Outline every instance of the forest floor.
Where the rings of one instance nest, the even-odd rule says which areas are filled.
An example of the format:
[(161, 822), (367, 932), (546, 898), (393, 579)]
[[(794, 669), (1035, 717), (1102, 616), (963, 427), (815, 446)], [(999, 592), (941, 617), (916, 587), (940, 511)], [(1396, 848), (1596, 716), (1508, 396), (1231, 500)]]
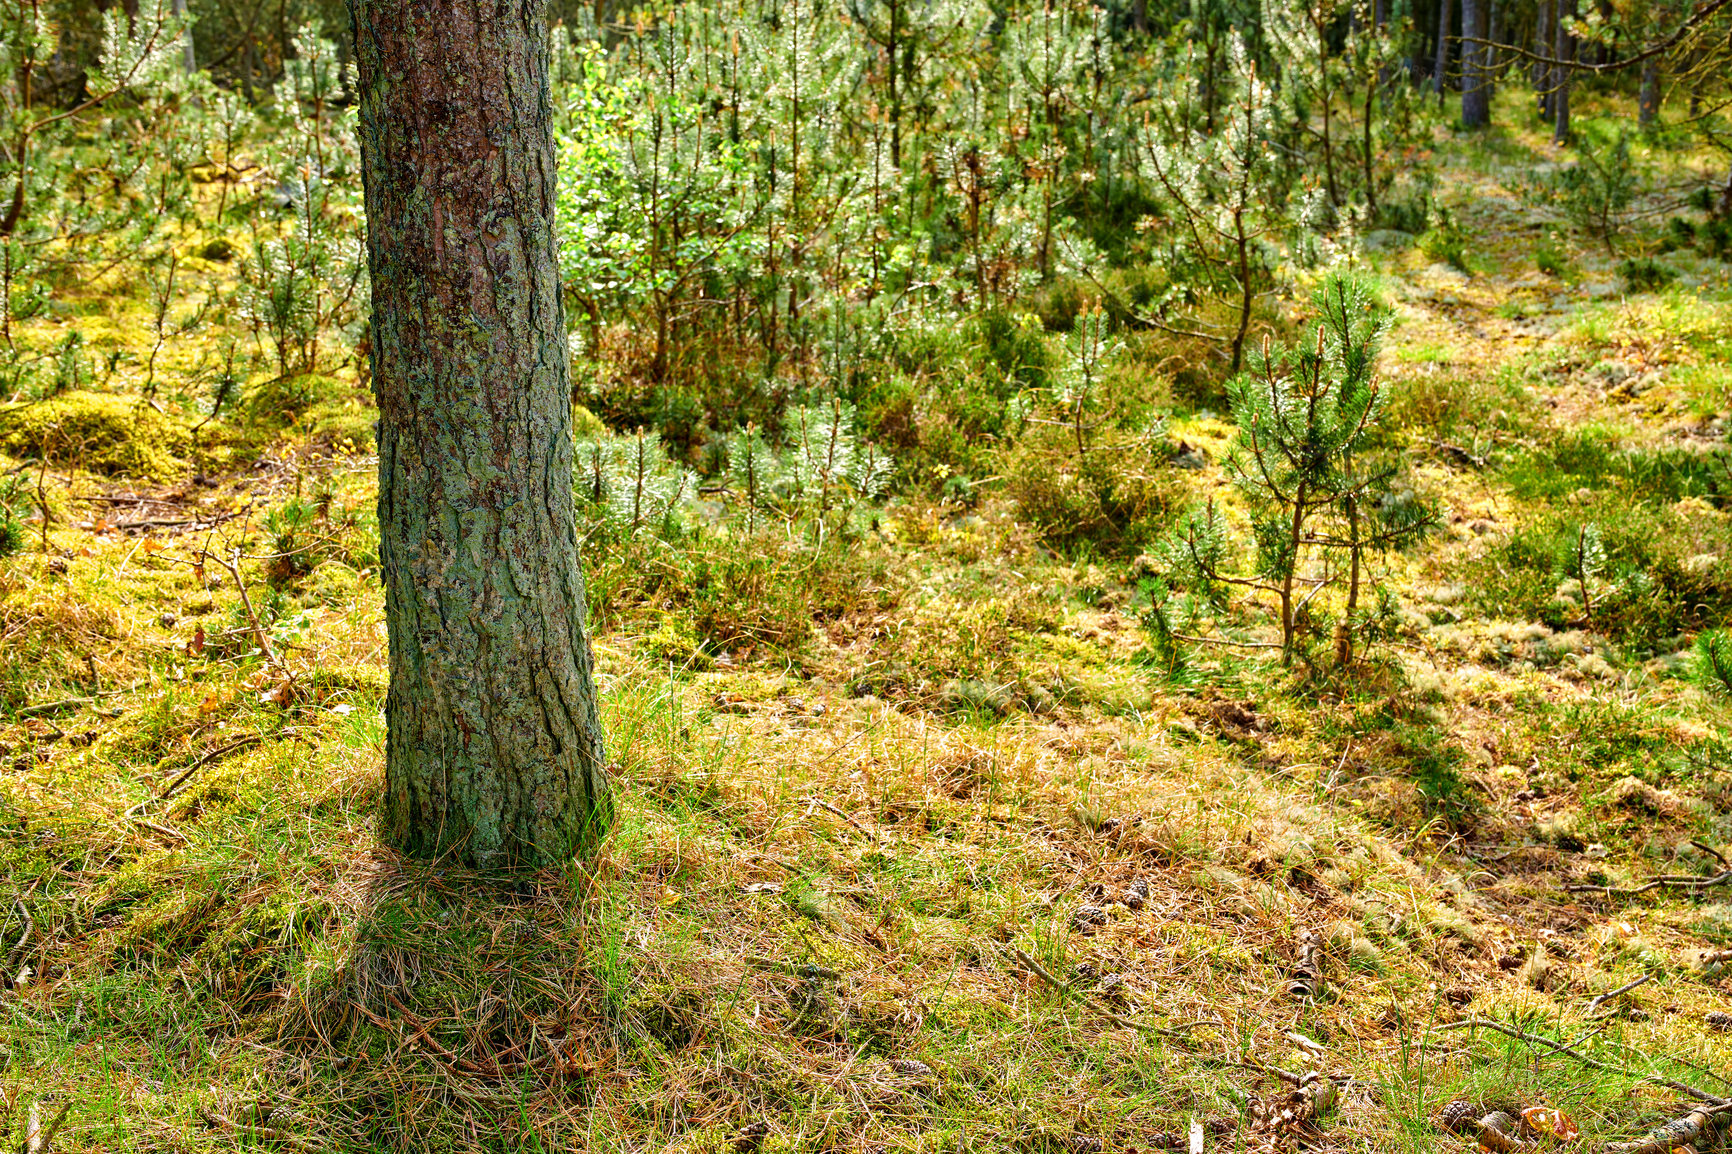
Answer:
[[(1692, 1108), (1688, 1089), (1732, 1098), (1731, 890), (1732, 770), (1717, 742), (1732, 715), (1686, 677), (1691, 636), (1658, 611), (1612, 641), (1595, 616), (1596, 592), (1535, 558), (1591, 521), (1615, 553), (1646, 548), (1686, 612), (1732, 557), (1732, 512), (1690, 489), (1732, 421), (1732, 291), (1726, 263), (1679, 255), (1676, 284), (1630, 293), (1603, 245), (1565, 236), (1516, 195), (1511, 174), (1554, 159), (1540, 139), (1511, 129), (1490, 142), (1440, 145), (1466, 269), (1379, 237), (1365, 258), (1398, 314), (1384, 366), (1419, 482), (1445, 502), (1446, 525), (1387, 574), (1404, 607), (1400, 637), (1355, 680), (1300, 679), (1257, 651), (1207, 650), (1182, 684), (1150, 669), (1130, 566), (1054, 556), (1004, 507), (896, 499), (853, 562), (851, 600), (795, 651), (669, 655), (676, 607), (618, 614), (595, 642), (620, 819), (598, 862), (502, 883), (398, 859), (377, 841), (385, 675), (380, 595), (366, 529), (375, 463), (339, 438), (292, 428), (257, 459), (154, 479), (53, 466), (36, 474), (53, 521), (0, 571), (0, 638), (11, 699), (0, 722), (0, 961), (0, 1142), (17, 1147), (34, 1116), (60, 1150), (1107, 1151), (1203, 1149), (1438, 1151), (1475, 1145), (1443, 1128), (1444, 1106), (1562, 1109), (1589, 1145), (1636, 1140)], [(1170, 427), (1207, 457), (1195, 487), (1219, 485), (1229, 423), (1190, 411)], [(93, 297), (76, 310), (92, 341), (128, 307)], [(1566, 888), (1629, 885), (1659, 874), (1696, 880), (1629, 895)], [(269, 627), (275, 662), (261, 659), (242, 590)], [(1312, 1113), (1310, 1070), (1332, 1079), (1333, 1102)], [(330, 402), (364, 422), (364, 402)]]

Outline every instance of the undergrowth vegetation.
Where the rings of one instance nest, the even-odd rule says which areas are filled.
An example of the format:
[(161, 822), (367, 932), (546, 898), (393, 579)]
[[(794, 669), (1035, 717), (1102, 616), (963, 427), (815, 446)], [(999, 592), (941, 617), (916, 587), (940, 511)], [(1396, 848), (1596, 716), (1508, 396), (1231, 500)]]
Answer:
[[(1727, 1095), (1732, 814), (1732, 306), (1716, 110), (1640, 125), (1618, 75), (1574, 83), (1574, 146), (1555, 146), (1506, 60), (1490, 131), (1466, 131), (1418, 75), (1424, 30), (1328, 3), (1192, 6), (866, 1), (569, 13), (552, 35), (564, 284), (574, 371), (574, 495), (619, 820), (596, 861), (531, 876), (483, 877), (395, 856), (378, 837), (386, 685), (363, 230), (350, 79), (334, 13), (291, 2), (270, 51), (244, 15), (194, 2), (193, 40), (169, 4), (37, 17), (6, 8), (0, 38), (20, 84), (0, 109), (0, 182), (21, 200), (0, 252), (0, 1142), (61, 1150), (1119, 1151), (1205, 1149), (1455, 1150), (1445, 1104), (1564, 1109), (1589, 1141), (1638, 1141), (1690, 1107), (1676, 1082)], [(1312, 1129), (1272, 1121), (1311, 1070), (1338, 1088)]]

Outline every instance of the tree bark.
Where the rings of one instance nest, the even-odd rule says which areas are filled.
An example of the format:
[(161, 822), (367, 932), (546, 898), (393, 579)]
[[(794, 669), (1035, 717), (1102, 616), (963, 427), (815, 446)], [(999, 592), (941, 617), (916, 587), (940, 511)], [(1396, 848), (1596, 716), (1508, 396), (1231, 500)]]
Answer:
[(1452, 12), (1452, 0), (1440, 0), (1436, 52), (1436, 64), (1433, 82), (1434, 91), (1440, 98), (1445, 91), (1446, 77), (1450, 56), (1450, 48)]
[(1650, 58), (1643, 63), (1638, 100), (1638, 124), (1640, 128), (1650, 128), (1657, 119), (1661, 102), (1660, 73), (1657, 58)]
[[(191, 75), (197, 71), (196, 56), (192, 30), (190, 26), (183, 31), (183, 69), (186, 74)], [(185, 18), (187, 13), (186, 0), (173, 0), (171, 8), (173, 14), (178, 18)]]
[(1487, 52), (1483, 41), (1486, 37), (1488, 0), (1462, 0), (1463, 40), (1461, 51), (1462, 65), (1462, 121), (1468, 129), (1486, 128), (1490, 122), (1490, 81), (1485, 63)]
[[(1549, 56), (1553, 45), (1553, 28), (1555, 8), (1555, 0), (1539, 0), (1536, 9), (1536, 18), (1533, 45), (1536, 56)], [(1532, 82), (1537, 95), (1540, 118), (1549, 122), (1551, 118), (1551, 97), (1550, 70), (1547, 65), (1535, 61), (1530, 68)]]
[(1554, 58), (1560, 62), (1552, 68), (1552, 106), (1554, 114), (1554, 144), (1566, 144), (1570, 138), (1570, 116), (1569, 95), (1571, 64), (1575, 60), (1576, 40), (1568, 31), (1568, 21), (1573, 20), (1577, 10), (1576, 0), (1556, 0)]
[(1491, 43), (1483, 49), (1481, 57), (1482, 65), (1488, 75), (1488, 81), (1495, 84), (1503, 78), (1507, 62), (1500, 48), (1506, 43), (1508, 6), (1503, 0), (1485, 0), (1488, 13), (1486, 38)]
[(562, 861), (588, 847), (605, 828), (609, 799), (574, 521), (568, 354), (554, 239), (555, 165), (551, 136), (545, 0), (462, 6), (431, 0), (350, 0), (359, 70), (360, 129), (372, 294), (372, 360), (379, 413), (381, 562), (390, 648), (384, 829), (388, 841), (414, 856), (447, 856), (480, 868), (534, 867)]

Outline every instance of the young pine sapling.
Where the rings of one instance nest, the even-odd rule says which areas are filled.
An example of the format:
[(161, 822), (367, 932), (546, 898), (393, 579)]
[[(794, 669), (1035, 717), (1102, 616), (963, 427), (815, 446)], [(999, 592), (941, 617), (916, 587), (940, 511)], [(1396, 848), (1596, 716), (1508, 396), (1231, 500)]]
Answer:
[[(1356, 280), (1331, 274), (1315, 298), (1319, 314), (1314, 340), (1289, 349), (1265, 348), (1229, 389), (1239, 436), (1225, 469), (1247, 505), (1257, 561), (1250, 576), (1228, 576), (1229, 549), (1223, 517), (1213, 507), (1194, 515), (1160, 550), (1167, 572), (1163, 587), (1184, 590), (1186, 605), (1225, 614), (1230, 586), (1269, 595), (1279, 606), (1283, 663), (1289, 665), (1300, 649), (1310, 605), (1326, 589), (1344, 586), (1341, 616), (1334, 635), (1336, 664), (1344, 669), (1353, 662), (1355, 636), (1373, 624), (1365, 610), (1368, 561), (1373, 555), (1413, 543), (1436, 522), (1435, 508), (1401, 486), (1400, 459), (1375, 449), (1385, 394), (1374, 371), (1379, 344), (1391, 321), (1388, 311), (1375, 305)], [(1378, 596), (1383, 616), (1389, 615), (1388, 597)]]

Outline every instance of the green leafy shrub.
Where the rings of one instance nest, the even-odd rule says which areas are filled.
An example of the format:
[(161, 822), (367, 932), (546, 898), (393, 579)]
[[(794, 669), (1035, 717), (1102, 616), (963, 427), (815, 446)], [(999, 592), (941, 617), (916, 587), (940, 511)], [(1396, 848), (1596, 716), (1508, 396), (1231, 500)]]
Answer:
[(1623, 448), (1619, 431), (1600, 425), (1588, 425), (1567, 431), (1517, 456), (1508, 466), (1507, 477), (1515, 493), (1521, 497), (1558, 498), (1569, 496), (1582, 489), (1617, 491), (1627, 500), (1656, 505), (1674, 503), (1686, 497), (1701, 497), (1718, 504), (1732, 496), (1732, 479), (1725, 456), (1680, 448)]
[(1465, 231), (1451, 218), (1445, 217), (1419, 237), (1419, 249), (1430, 260), (1444, 263), (1463, 272), (1471, 272), (1467, 252), (1468, 239)]
[(0, 482), (0, 559), (12, 556), (23, 548), (25, 540), (25, 525), (17, 510), (17, 506), (27, 501), (28, 497), (24, 495), (24, 481), (15, 475)]
[(253, 385), (247, 391), (242, 408), (248, 420), (266, 429), (276, 429), (291, 424), (310, 411), (340, 404), (345, 398), (353, 396), (355, 390), (352, 383), (321, 374), (304, 373), (270, 378)]
[(1555, 238), (1551, 237), (1537, 245), (1534, 252), (1535, 267), (1542, 273), (1560, 279), (1567, 279), (1573, 272), (1573, 266)]
[(1620, 133), (1614, 142), (1599, 145), (1584, 137), (1578, 142), (1576, 163), (1551, 172), (1524, 190), (1530, 202), (1552, 208), (1606, 245), (1608, 252), (1615, 251), (1617, 237), (1630, 225), (1632, 207), (1640, 191), (1649, 184), (1648, 166), (1637, 164), (1631, 154), (1629, 133)]
[[(863, 577), (856, 539), (870, 526), (871, 502), (881, 495), (893, 468), (888, 456), (856, 436), (853, 409), (839, 402), (793, 410), (786, 440), (777, 444), (753, 426), (728, 439), (725, 466), (700, 493), (697, 475), (672, 458), (658, 433), (606, 434), (576, 444), (574, 486), (579, 533), (585, 543), (591, 611), (601, 622), (616, 627), (635, 612), (678, 612), (701, 645), (696, 656), (741, 647), (795, 648), (809, 636), (817, 620), (877, 602), (882, 581)], [(654, 646), (667, 657), (665, 637)]]
[(1079, 312), (1065, 341), (1065, 359), (1047, 387), (1025, 390), (1012, 410), (1025, 431), (1001, 456), (1002, 483), (1023, 517), (1051, 546), (1068, 552), (1091, 551), (1112, 555), (1133, 556), (1156, 534), (1169, 509), (1171, 486), (1162, 469), (1169, 455), (1163, 419), (1136, 406), (1132, 398), (1106, 384), (1123, 347), (1112, 335), (1108, 313), (1099, 305)]
[[(1489, 615), (1511, 620), (1539, 622), (1554, 630), (1585, 627), (1641, 650), (1668, 644), (1681, 633), (1732, 622), (1732, 569), (1723, 552), (1732, 545), (1710, 522), (1671, 510), (1659, 510), (1613, 502), (1593, 510), (1592, 520), (1556, 513), (1519, 528), (1469, 564), (1465, 575), (1476, 606)], [(1717, 545), (1719, 552), (1703, 552), (1708, 544)]]

